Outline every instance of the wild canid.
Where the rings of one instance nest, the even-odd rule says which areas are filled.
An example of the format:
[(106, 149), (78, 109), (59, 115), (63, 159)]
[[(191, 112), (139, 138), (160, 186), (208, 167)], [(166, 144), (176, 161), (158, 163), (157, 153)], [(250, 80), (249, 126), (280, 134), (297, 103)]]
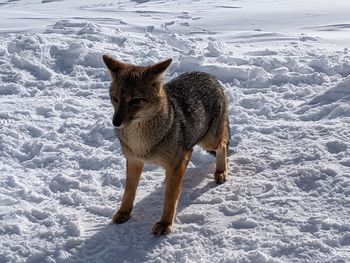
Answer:
[(171, 63), (171, 59), (145, 67), (138, 66), (122, 63), (107, 55), (103, 55), (103, 59), (112, 76), (112, 80), (109, 91), (111, 102), (114, 108), (113, 123), (125, 157), (127, 169), (125, 190), (120, 208), (113, 216), (113, 223), (119, 224), (127, 221), (130, 217), (140, 176), (145, 162), (161, 165), (165, 170), (166, 175), (165, 184), (166, 182), (163, 212), (159, 221), (153, 226), (152, 233), (157, 236), (171, 233), (178, 200), (185, 170), (191, 157), (193, 147), (198, 144), (208, 151), (216, 155), (216, 170), (214, 175), (216, 183), (222, 183), (228, 179), (226, 158), (229, 140), (229, 131), (227, 107), (227, 102), (222, 88), (218, 81), (211, 75), (200, 72), (185, 73), (167, 83), (163, 84), (163, 74)]

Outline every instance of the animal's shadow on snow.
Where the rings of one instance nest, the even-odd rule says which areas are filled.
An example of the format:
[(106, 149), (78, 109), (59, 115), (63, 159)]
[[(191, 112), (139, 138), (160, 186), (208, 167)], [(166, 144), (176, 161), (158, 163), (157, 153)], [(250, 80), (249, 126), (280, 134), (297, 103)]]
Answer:
[[(141, 200), (136, 201), (132, 218), (128, 221), (119, 225), (107, 224), (101, 228), (93, 235), (85, 241), (81, 246), (77, 247), (73, 257), (68, 260), (70, 262), (124, 262), (145, 262), (149, 260), (149, 255), (171, 239), (172, 235), (158, 238), (151, 235), (151, 230), (154, 224), (159, 220), (163, 207), (164, 187), (164, 182), (160, 187), (156, 188), (153, 192)], [(208, 179), (208, 175), (213, 174), (215, 165), (211, 162), (203, 165), (199, 168), (188, 168), (186, 172), (181, 195), (176, 213), (178, 214), (187, 207), (191, 205), (193, 201), (211, 189), (215, 188), (218, 185), (214, 182), (214, 178)], [(177, 220), (175, 220), (175, 233), (176, 231), (176, 225), (182, 224)], [(143, 191), (141, 185), (137, 191)], [(164, 180), (164, 177), (159, 179)]]

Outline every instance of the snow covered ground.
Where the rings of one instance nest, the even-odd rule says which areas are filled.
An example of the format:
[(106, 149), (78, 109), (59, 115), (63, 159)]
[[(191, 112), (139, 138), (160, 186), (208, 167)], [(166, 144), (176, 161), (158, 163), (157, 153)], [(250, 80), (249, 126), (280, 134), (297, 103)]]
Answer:
[[(179, 1), (143, 0), (126, 1), (99, 0), (7, 0), (0, 2), (0, 262), (237, 262), (241, 263), (304, 262), (344, 263), (350, 261), (350, 1), (316, 1), (221, 0)], [(168, 80), (183, 72), (197, 70), (215, 74), (223, 84), (229, 101), (232, 143), (229, 160), (230, 181), (218, 186), (213, 180), (214, 159), (198, 148), (194, 153), (186, 176), (177, 214), (174, 233), (167, 237), (155, 238), (149, 232), (161, 213), (164, 187), (162, 171), (158, 167), (146, 166), (139, 187), (133, 217), (123, 225), (110, 225), (111, 216), (120, 203), (125, 179), (125, 162), (111, 124), (112, 110), (108, 96), (109, 77), (100, 57), (106, 53), (133, 64), (149, 64), (165, 58), (174, 58), (167, 76)]]

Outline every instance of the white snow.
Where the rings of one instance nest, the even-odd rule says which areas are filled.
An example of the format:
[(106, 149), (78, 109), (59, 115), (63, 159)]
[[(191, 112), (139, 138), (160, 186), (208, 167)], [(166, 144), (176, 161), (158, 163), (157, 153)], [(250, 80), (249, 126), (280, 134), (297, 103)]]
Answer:
[[(102, 0), (59, 1), (55, 0), (0, 0), (0, 262), (247, 262), (251, 263), (296, 262), (344, 263), (350, 260), (350, 22), (350, 2), (344, 0), (315, 2), (310, 0), (263, 1), (257, 0), (218, 1)], [(149, 232), (161, 213), (164, 189), (162, 169), (147, 164), (141, 178), (132, 219), (121, 225), (110, 225), (112, 214), (120, 205), (125, 179), (125, 161), (111, 124), (112, 110), (108, 95), (109, 76), (101, 58), (102, 54), (110, 54), (125, 62), (145, 65), (166, 58), (174, 58), (167, 80), (187, 71), (198, 70), (215, 74), (222, 83), (229, 101), (229, 113), (232, 141), (229, 159), (230, 180), (223, 185), (215, 185), (213, 177), (214, 159), (197, 147), (187, 171), (173, 232), (170, 236), (155, 238)]]

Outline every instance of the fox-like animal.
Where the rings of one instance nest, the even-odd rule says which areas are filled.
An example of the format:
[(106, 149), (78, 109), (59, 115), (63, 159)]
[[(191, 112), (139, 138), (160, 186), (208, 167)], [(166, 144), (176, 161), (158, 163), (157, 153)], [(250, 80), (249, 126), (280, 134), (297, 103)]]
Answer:
[(152, 232), (155, 236), (169, 234), (172, 230), (177, 204), (185, 171), (191, 157), (193, 147), (197, 144), (216, 156), (216, 170), (214, 176), (216, 183), (222, 183), (228, 179), (227, 164), (227, 155), (229, 139), (229, 129), (227, 103), (222, 87), (216, 78), (209, 74), (201, 72), (184, 73), (167, 83), (163, 84), (163, 75), (173, 60), (169, 59), (146, 67), (123, 63), (105, 54), (103, 60), (111, 74), (112, 80), (109, 91), (111, 102), (114, 108), (113, 123), (124, 154), (126, 158), (126, 185), (120, 209), (113, 216), (113, 223), (119, 224), (125, 222), (131, 217), (136, 191), (141, 173), (145, 162), (161, 165), (165, 170), (165, 194), (163, 211), (159, 222), (154, 225)]

